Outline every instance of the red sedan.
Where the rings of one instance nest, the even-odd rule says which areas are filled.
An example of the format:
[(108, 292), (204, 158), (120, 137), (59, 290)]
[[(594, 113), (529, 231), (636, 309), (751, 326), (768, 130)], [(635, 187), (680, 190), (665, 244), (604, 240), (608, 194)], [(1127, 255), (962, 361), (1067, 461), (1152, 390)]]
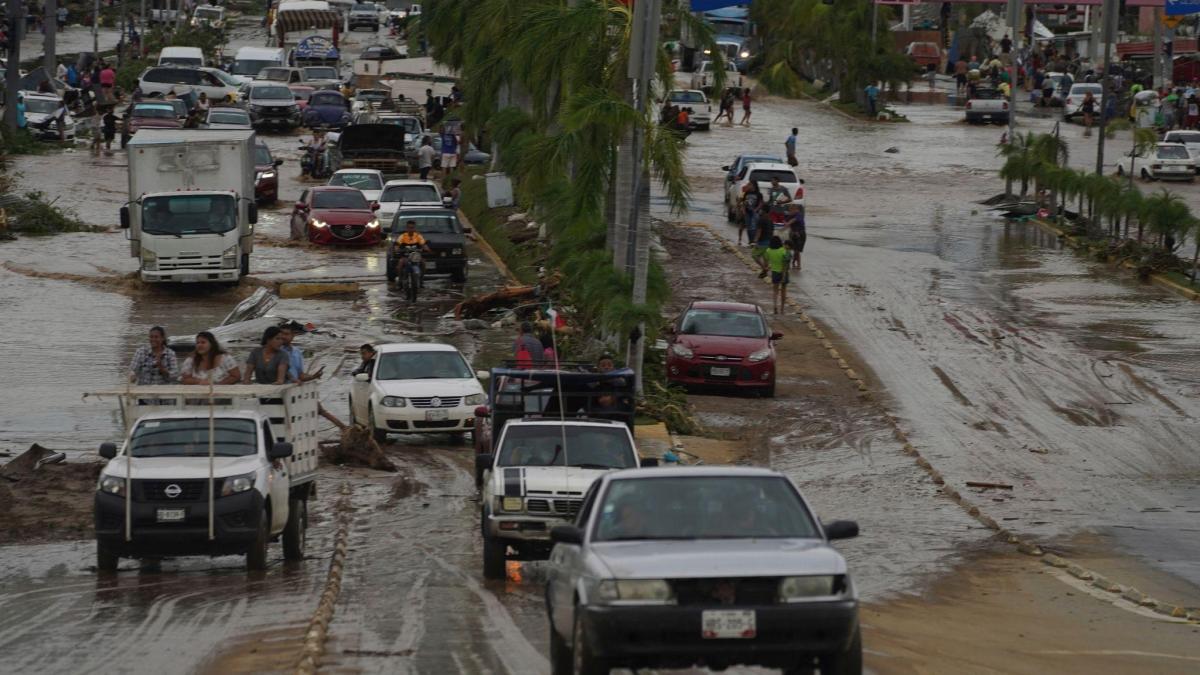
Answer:
[(291, 218), (292, 232), (304, 232), (311, 243), (323, 244), (377, 245), (383, 241), (382, 226), (374, 214), (380, 205), (367, 201), (360, 190), (338, 186), (319, 186), (305, 190), (295, 205)]
[(693, 301), (671, 327), (666, 367), (668, 380), (685, 385), (706, 385), (761, 391), (770, 397), (774, 397), (776, 378), (776, 355), (774, 344), (783, 334), (770, 332), (761, 309), (757, 305), (729, 302)]

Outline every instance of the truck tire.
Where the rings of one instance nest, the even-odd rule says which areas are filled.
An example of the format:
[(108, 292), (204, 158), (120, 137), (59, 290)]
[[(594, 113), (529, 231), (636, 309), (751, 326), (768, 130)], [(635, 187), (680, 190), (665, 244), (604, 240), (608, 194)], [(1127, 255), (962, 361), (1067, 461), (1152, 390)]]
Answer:
[(823, 655), (819, 658), (820, 672), (824, 675), (862, 675), (862, 652), (861, 631), (856, 622), (854, 629), (854, 636), (849, 646), (846, 650)]
[(372, 437), (378, 444), (383, 445), (387, 443), (388, 434), (386, 429), (381, 429), (377, 426), (373, 411), (373, 403), (368, 410), (368, 418), (367, 422), (371, 431)]
[(118, 566), (119, 556), (109, 550), (107, 546), (98, 541), (96, 547), (96, 564), (98, 572), (103, 573), (116, 573)]
[(303, 499), (290, 499), (289, 504), (289, 513), (288, 520), (283, 533), (284, 560), (303, 560), (306, 540), (306, 531), (308, 522), (307, 513), (307, 501)]
[(487, 533), (485, 528), (483, 535), (483, 575), (485, 579), (499, 580), (506, 578), (506, 552), (507, 546), (503, 540), (492, 537)]
[(248, 571), (258, 571), (265, 570), (267, 565), (267, 556), (269, 536), (269, 512), (265, 510), (260, 514), (256, 537), (250, 548), (246, 553), (246, 567)]
[(240, 268), (240, 272), (241, 276), (248, 276), (250, 272), (249, 256), (248, 252), (241, 255)]

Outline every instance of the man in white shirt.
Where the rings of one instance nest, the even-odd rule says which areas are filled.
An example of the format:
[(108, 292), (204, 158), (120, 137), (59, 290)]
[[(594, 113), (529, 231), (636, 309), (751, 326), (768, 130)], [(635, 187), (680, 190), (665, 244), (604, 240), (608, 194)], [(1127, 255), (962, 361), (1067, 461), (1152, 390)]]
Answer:
[(418, 151), (418, 163), (419, 175), (421, 179), (428, 179), (431, 170), (433, 166), (435, 151), (431, 143), (431, 139), (428, 135), (423, 138), (422, 146)]

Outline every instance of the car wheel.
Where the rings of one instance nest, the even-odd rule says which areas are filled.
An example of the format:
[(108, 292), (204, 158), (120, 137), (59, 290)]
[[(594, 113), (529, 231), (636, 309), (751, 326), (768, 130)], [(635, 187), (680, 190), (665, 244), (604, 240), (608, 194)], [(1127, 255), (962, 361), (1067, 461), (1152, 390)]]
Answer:
[(113, 573), (117, 571), (119, 556), (109, 550), (107, 546), (97, 540), (96, 551), (96, 564), (98, 572), (103, 573)]
[(499, 580), (506, 578), (506, 555), (507, 545), (502, 539), (494, 538), (487, 533), (485, 525), (483, 536), (483, 575), (485, 579)]
[(776, 383), (773, 379), (765, 392), (765, 397), (770, 398), (775, 398), (776, 394)]
[(288, 520), (283, 533), (284, 560), (303, 560), (306, 540), (306, 532), (308, 520), (307, 515), (307, 502), (303, 499), (290, 499), (289, 504), (289, 513)]
[(551, 675), (573, 675), (573, 655), (571, 650), (565, 639), (559, 635), (551, 623), (550, 630), (550, 653)]
[(824, 655), (819, 658), (819, 664), (821, 675), (862, 675), (862, 650), (861, 631), (857, 623), (853, 626), (854, 636), (850, 644), (846, 650)]
[(250, 272), (249, 255), (248, 253), (242, 255), (240, 265), (240, 272), (241, 276), (248, 276)]
[(1145, 180), (1150, 181), (1154, 179), (1148, 170), (1142, 167), (1141, 172), (1141, 177)]
[(1117, 170), (1116, 172), (1118, 176), (1123, 176), (1125, 175), (1125, 171), (1122, 165), (1118, 165)]
[(586, 630), (582, 616), (578, 606), (576, 606), (572, 643), (573, 671), (576, 675), (608, 675), (610, 668), (602, 661), (591, 654), (587, 647)]
[(368, 424), (371, 430), (372, 437), (378, 444), (383, 445), (387, 443), (388, 433), (386, 429), (382, 429), (378, 427), (373, 411), (373, 405), (370, 405), (368, 411)]
[(259, 521), (254, 542), (246, 553), (246, 567), (248, 571), (260, 571), (265, 569), (267, 565), (267, 556), (268, 546), (270, 513), (264, 509), (259, 515)]

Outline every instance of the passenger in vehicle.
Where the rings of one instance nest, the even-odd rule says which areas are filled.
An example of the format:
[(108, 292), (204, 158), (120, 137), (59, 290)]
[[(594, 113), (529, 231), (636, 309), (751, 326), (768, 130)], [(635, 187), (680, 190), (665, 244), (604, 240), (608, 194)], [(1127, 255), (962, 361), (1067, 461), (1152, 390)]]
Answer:
[(264, 332), (260, 341), (261, 346), (251, 351), (246, 363), (246, 371), (243, 375), (243, 384), (249, 384), (253, 381), (259, 384), (284, 384), (287, 380), (288, 359), (286, 354), (282, 351), (283, 339), (280, 328), (271, 325)]
[(179, 369), (175, 353), (166, 344), (165, 330), (158, 325), (149, 330), (148, 344), (140, 346), (135, 352), (129, 368), (129, 382), (141, 385), (156, 385), (172, 383), (179, 378)]
[(209, 384), (220, 385), (236, 384), (240, 379), (240, 372), (235, 359), (224, 351), (212, 332), (204, 331), (197, 334), (194, 352), (184, 360), (181, 372), (181, 383), (191, 385), (205, 385)]

